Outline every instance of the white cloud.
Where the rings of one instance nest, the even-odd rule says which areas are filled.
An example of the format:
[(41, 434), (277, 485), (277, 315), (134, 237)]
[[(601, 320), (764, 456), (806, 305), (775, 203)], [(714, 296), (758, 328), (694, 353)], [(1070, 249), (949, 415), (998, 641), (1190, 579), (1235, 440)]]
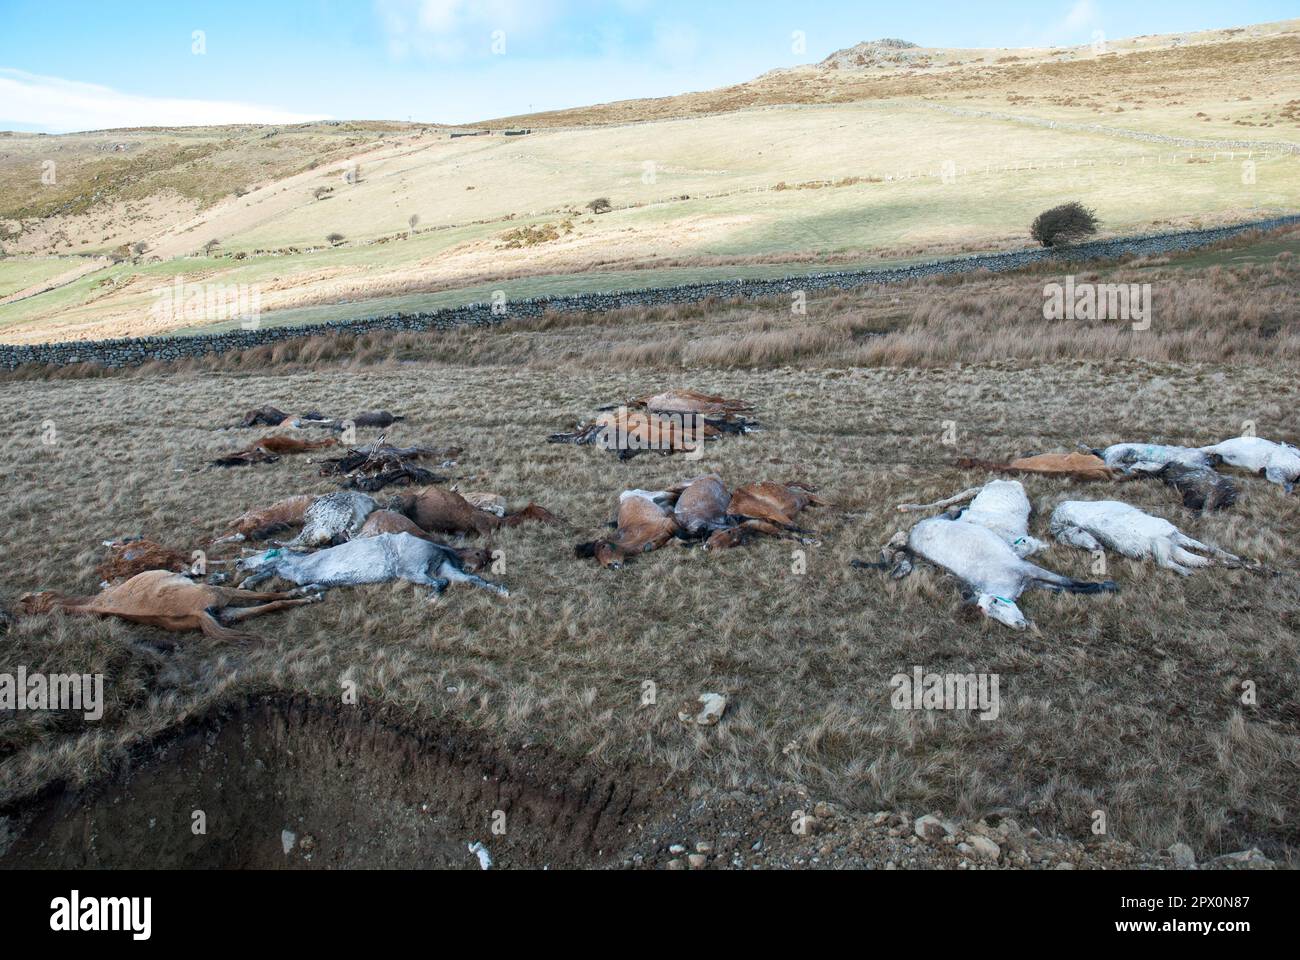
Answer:
[(104, 86), (30, 74), (0, 67), (0, 125), (22, 125), (54, 133), (127, 127), (216, 125), (242, 123), (279, 124), (308, 122), (328, 118), (322, 115), (298, 114), (268, 106), (236, 102), (157, 97), (128, 94)]
[(560, 12), (564, 0), (374, 0), (374, 8), (388, 40), (389, 53), (395, 58), (404, 59), (412, 55), (443, 60), (457, 60), (476, 53), (481, 55), (490, 54), (495, 31), (504, 31), (508, 50), (511, 34), (524, 34), (546, 25)]
[(1093, 26), (1098, 22), (1098, 12), (1092, 0), (1077, 0), (1066, 16), (1062, 25), (1064, 30), (1071, 33), (1075, 33)]
[(1074, 0), (1060, 17), (1025, 24), (1020, 33), (1023, 43), (1032, 46), (1055, 46), (1079, 44), (1097, 40), (1102, 31), (1103, 13), (1096, 0)]
[(700, 36), (697, 30), (688, 24), (680, 22), (661, 22), (655, 24), (653, 29), (654, 51), (661, 60), (678, 67), (694, 60), (700, 49)]

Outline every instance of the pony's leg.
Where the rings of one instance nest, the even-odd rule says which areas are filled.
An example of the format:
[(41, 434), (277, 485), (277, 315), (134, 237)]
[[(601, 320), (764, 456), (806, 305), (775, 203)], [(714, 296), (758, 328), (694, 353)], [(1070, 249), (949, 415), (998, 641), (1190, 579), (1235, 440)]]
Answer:
[(1172, 559), (1181, 565), (1192, 568), (1209, 566), (1214, 562), (1209, 558), (1203, 557), (1189, 551), (1179, 546), (1173, 546), (1171, 553)]
[(1202, 566), (1208, 563), (1208, 561), (1175, 547), (1171, 540), (1163, 539), (1154, 542), (1152, 551), (1153, 557), (1159, 566), (1169, 569), (1183, 576), (1187, 576), (1192, 573), (1192, 569), (1180, 561), (1181, 558), (1175, 555), (1176, 550), (1185, 558), (1189, 558), (1199, 562), (1194, 565)]
[(319, 602), (322, 598), (318, 595), (296, 599), (286, 599), (278, 600), (257, 606), (234, 609), (225, 608), (221, 610), (221, 620), (228, 624), (238, 623), (259, 616), (285, 609)]
[(418, 585), (431, 587), (431, 592), (425, 601), (431, 603), (437, 601), (450, 583), (449, 579), (438, 577), (432, 577), (424, 573), (404, 577), (408, 582)]
[(1179, 533), (1174, 537), (1176, 547), (1207, 552), (1223, 561), (1230, 563), (1241, 563), (1241, 558), (1211, 544), (1203, 543)]
[(444, 578), (448, 581), (469, 584), (492, 591), (503, 597), (509, 596), (507, 588), (502, 585), (490, 582), (476, 575), (455, 568), (451, 562), (445, 561), (439, 566), (437, 571), (440, 577)]
[(947, 498), (928, 504), (900, 504), (895, 508), (900, 512), (919, 512), (933, 509), (944, 508), (969, 501), (981, 492), (982, 487), (973, 487)]
[(293, 599), (304, 596), (304, 589), (300, 587), (290, 591), (261, 592), (246, 588), (216, 588), (222, 597), (223, 605), (232, 605), (238, 602), (267, 602)]
[(252, 573), (242, 582), (241, 589), (245, 591), (252, 592), (253, 588), (270, 580), (275, 576), (274, 571), (263, 571), (259, 570)]
[(764, 520), (747, 520), (740, 523), (742, 527), (779, 538), (793, 540), (805, 545), (820, 545), (814, 531), (798, 528), (791, 525), (782, 527)]

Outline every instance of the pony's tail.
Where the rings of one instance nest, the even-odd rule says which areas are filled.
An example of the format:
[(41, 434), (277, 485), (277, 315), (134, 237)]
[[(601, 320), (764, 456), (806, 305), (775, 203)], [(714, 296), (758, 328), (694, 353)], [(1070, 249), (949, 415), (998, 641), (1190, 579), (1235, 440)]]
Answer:
[(1078, 580), (1058, 574), (1032, 564), (1026, 564), (1032, 579), (1042, 586), (1049, 590), (1079, 594), (1094, 594), (1112, 592), (1118, 592), (1118, 585), (1112, 580), (1096, 582)]
[(248, 632), (235, 630), (222, 626), (209, 612), (205, 611), (199, 616), (199, 627), (202, 633), (210, 639), (240, 644), (248, 644), (258, 639), (256, 635)]

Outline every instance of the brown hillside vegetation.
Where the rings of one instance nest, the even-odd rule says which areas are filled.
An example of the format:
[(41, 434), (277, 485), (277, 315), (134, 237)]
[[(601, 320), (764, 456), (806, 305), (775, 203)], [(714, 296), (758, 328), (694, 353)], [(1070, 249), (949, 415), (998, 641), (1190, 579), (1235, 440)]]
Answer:
[[(220, 329), (229, 319), (153, 312), (162, 292), (207, 286), (257, 288), (270, 324), (303, 325), (293, 338), (225, 355), (113, 371), (90, 363), (0, 373), (0, 475), (9, 498), (0, 562), (0, 672), (103, 675), (103, 717), (66, 710), (0, 710), (0, 866), (480, 867), (468, 841), (487, 839), (500, 866), (1095, 868), (1168, 867), (1192, 854), (1204, 866), (1300, 866), (1300, 493), (1224, 465), (1236, 503), (1198, 513), (1160, 480), (1021, 473), (1039, 563), (1081, 587), (1113, 579), (1119, 592), (1025, 594), (1023, 632), (973, 612), (953, 578), (922, 562), (903, 580), (868, 565), (921, 515), (896, 506), (948, 500), (1020, 458), (1130, 442), (1200, 446), (1247, 434), (1300, 444), (1300, 227), (1252, 233), (1188, 252), (944, 276), (870, 288), (525, 317), (508, 306), (535, 297), (901, 265), (940, 255), (1026, 247), (1033, 217), (1071, 199), (1098, 210), (1103, 237), (1231, 223), (1299, 210), (1300, 22), (1112, 42), (1101, 50), (939, 50), (877, 40), (722, 90), (492, 122), (532, 133), (453, 138), (446, 127), (369, 123), (0, 137), (0, 341), (33, 342)], [(49, 590), (80, 598), (152, 561), (240, 580), (238, 533), (288, 539), (309, 518), (313, 543), (359, 532), (433, 530), (509, 595), (456, 583), (435, 599), (428, 577), (328, 590), (322, 600), (247, 623), (253, 642), (66, 613), (20, 597)], [(608, 532), (624, 491), (670, 491), (702, 476), (717, 508), (703, 528), (732, 530), (741, 487), (817, 500), (742, 549), (713, 550), (677, 537), (678, 517), (644, 507), (659, 547), (610, 570), (579, 555)], [(1181, 576), (1155, 563), (1077, 549), (1050, 538), (1047, 519), (1061, 501), (1114, 499), (1171, 521), (1188, 536), (1244, 559)], [(643, 419), (689, 391), (724, 399), (704, 454), (616, 456), (595, 446), (548, 442), (644, 397)], [(310, 324), (488, 301), (503, 292), (502, 322), (443, 331), (326, 335)], [(917, 671), (999, 678), (998, 712), (899, 707), (893, 679)], [(1114, 284), (1151, 295), (1146, 316), (1058, 319), (1044, 311), (1054, 284)], [(214, 460), (276, 436), (278, 448), (331, 439), (335, 445), (222, 470)], [(379, 494), (395, 461), (420, 454), (431, 472)], [(189, 827), (198, 796), (220, 829), (199, 840)], [(376, 492), (374, 505), (333, 497), (345, 483)], [(1269, 149), (1218, 149), (1224, 138), (1268, 141)], [(507, 835), (488, 834), (496, 810), (509, 811)], [(300, 563), (278, 551), (244, 567)], [(32, 186), (51, 156), (60, 181)]]
[[(782, 784), (849, 811), (938, 809), (956, 818), (1004, 815), (1093, 851), (1092, 810), (1107, 810), (1112, 839), (1155, 850), (1184, 839), (1202, 859), (1253, 846), (1293, 862), (1297, 751), (1296, 676), (1300, 500), (1247, 475), (1233, 510), (1194, 517), (1160, 483), (1127, 484), (1122, 498), (1280, 573), (1213, 570), (1183, 580), (1151, 564), (1110, 558), (1121, 593), (1103, 598), (1036, 594), (1025, 603), (1038, 628), (1022, 635), (963, 613), (951, 582), (924, 570), (901, 582), (851, 568), (899, 529), (895, 503), (935, 501), (981, 478), (953, 465), (961, 454), (996, 460), (1124, 440), (1202, 444), (1238, 434), (1248, 419), (1262, 435), (1295, 442), (1295, 260), (1273, 252), (1251, 264), (1248, 244), (1158, 264), (1125, 263), (1097, 279), (1150, 277), (1156, 296), (1151, 330), (1043, 322), (1042, 276), (974, 278), (811, 303), (799, 322), (774, 304), (711, 304), (630, 315), (562, 317), (445, 337), (306, 342), (190, 370), (85, 380), (6, 380), (0, 391), (20, 428), (0, 438), (0, 458), (15, 499), (0, 568), (0, 606), (33, 589), (93, 592), (101, 541), (137, 532), (183, 551), (207, 542), (229, 518), (289, 496), (335, 488), (298, 458), (235, 475), (203, 466), (230, 443), (229, 416), (257, 401), (289, 408), (394, 409), (409, 418), (388, 430), (390, 442), (461, 446), (456, 472), (476, 488), (544, 502), (574, 530), (532, 525), (495, 532), (511, 597), (455, 590), (433, 606), (405, 585), (333, 590), (324, 602), (264, 621), (257, 644), (241, 649), (196, 640), (159, 655), (149, 628), (49, 615), (23, 620), (6, 636), (6, 660), (51, 672), (94, 670), (108, 674), (106, 719), (93, 726), (61, 714), (21, 714), (0, 728), (0, 798), (13, 798), (59, 778), (82, 784), (142, 740), (211, 709), (269, 689), (336, 700), (341, 676), (356, 682), (363, 697), (407, 716), (461, 725), (497, 749), (528, 742), (595, 772), (646, 766), (669, 788), (707, 797)], [(685, 547), (656, 551), (615, 574), (573, 558), (576, 531), (600, 531), (624, 488), (660, 489), (713, 470), (724, 476), (809, 482), (831, 506), (816, 511), (816, 547), (770, 541), (716, 555)], [(615, 463), (596, 450), (546, 444), (545, 438), (611, 400), (685, 386), (751, 402), (765, 429), (713, 446), (699, 464), (653, 455)], [(917, 714), (891, 709), (889, 678), (914, 666), (1000, 674), (1003, 716), (991, 724), (964, 713)], [(1104, 496), (1109, 489), (1062, 478), (1025, 477), (1037, 533), (1057, 501)], [(684, 726), (677, 705), (706, 691), (724, 692), (731, 704), (717, 727)], [(1042, 562), (1071, 576), (1088, 577), (1089, 555), (1054, 544)], [(1269, 694), (1244, 707), (1237, 694), (1247, 678)], [(39, 424), (53, 418), (59, 440), (44, 445)], [(643, 680), (657, 684), (657, 703), (641, 703)]]
[(162, 370), (207, 371), (320, 370), (431, 363), (461, 367), (509, 364), (534, 369), (674, 370), (699, 365), (743, 369), (773, 368), (792, 363), (810, 367), (867, 366), (935, 367), (954, 363), (1011, 360), (1026, 362), (1136, 358), (1178, 362), (1300, 362), (1300, 227), (1237, 238), (1211, 249), (1171, 257), (1076, 265), (1074, 275), (1079, 283), (1151, 284), (1153, 319), (1149, 330), (1133, 331), (1128, 323), (1109, 320), (1043, 320), (1044, 285), (1066, 280), (1060, 268), (1046, 265), (1010, 273), (943, 277), (894, 286), (809, 294), (806, 314), (793, 314), (788, 297), (759, 301), (717, 301), (586, 314), (549, 313), (537, 318), (505, 319), (490, 331), (468, 329), (426, 334), (385, 332), (315, 336), (174, 364), (111, 372), (90, 363), (49, 370), (37, 367), (0, 375), (9, 379), (149, 376)]
[[(490, 298), (500, 288), (508, 298), (718, 278), (723, 267), (865, 262), (1022, 247), (1036, 215), (1073, 198), (1098, 211), (1103, 237), (1237, 222), (1300, 209), (1294, 150), (1300, 139), (1300, 21), (1226, 31), (1108, 41), (1102, 51), (1090, 47), (1029, 50), (943, 50), (877, 43), (848, 48), (818, 64), (777, 70), (739, 86), (655, 100), (608, 104), (489, 123), (484, 136), (458, 137), (442, 126), (370, 123), (0, 136), (0, 287), (13, 299), (0, 304), (0, 339), (15, 342), (142, 336), (220, 324), (225, 318), (174, 319), (151, 311), (159, 292), (177, 281), (259, 291), (265, 323), (302, 323)], [(595, 196), (611, 207), (598, 215), (587, 208)], [(533, 132), (508, 138), (501, 131), (522, 126)], [(46, 163), (54, 163), (55, 183), (42, 180)]]
[[(772, 71), (754, 80), (721, 89), (661, 98), (633, 100), (484, 122), (484, 126), (561, 126), (661, 120), (790, 103), (827, 104), (894, 98), (923, 97), (950, 102), (968, 100), (1077, 108), (1080, 113), (1095, 113), (1144, 103), (1154, 107), (1184, 98), (1198, 100), (1209, 94), (1222, 101), (1257, 99), (1260, 92), (1293, 87), (1300, 68), (1300, 21), (1293, 20), (1242, 30), (1221, 30), (1180, 37), (1169, 36), (1138, 38), (1109, 44), (1102, 54), (1088, 47), (1015, 50), (947, 50), (916, 48), (880, 53), (872, 43), (832, 55), (820, 64)], [(1294, 136), (1298, 125), (1293, 118), (1261, 115), (1259, 103), (1243, 103), (1234, 109), (1279, 122)]]

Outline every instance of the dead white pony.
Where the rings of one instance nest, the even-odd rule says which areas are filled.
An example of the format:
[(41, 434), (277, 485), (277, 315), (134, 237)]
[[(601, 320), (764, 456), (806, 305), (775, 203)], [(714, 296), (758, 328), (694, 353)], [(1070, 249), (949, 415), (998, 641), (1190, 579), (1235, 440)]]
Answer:
[[(912, 572), (911, 557), (919, 557), (954, 574), (965, 586), (964, 593), (986, 616), (1015, 629), (1025, 629), (1030, 624), (1016, 602), (1025, 589), (1036, 588), (1086, 594), (1116, 591), (1113, 581), (1097, 583), (1074, 580), (1028, 562), (1025, 558), (1046, 545), (1028, 534), (1028, 519), (1032, 507), (1019, 481), (993, 480), (979, 488), (975, 488), (931, 505), (900, 504), (900, 512), (952, 507), (945, 515), (921, 521), (907, 534), (897, 533), (884, 550), (883, 562), (872, 564), (855, 561), (853, 566), (889, 570), (896, 580)], [(964, 510), (953, 506), (970, 499), (971, 505)]]
[(1219, 458), (1224, 463), (1258, 474), (1263, 474), (1270, 482), (1283, 486), (1287, 493), (1292, 493), (1300, 479), (1300, 449), (1285, 443), (1279, 443), (1256, 437), (1239, 437), (1199, 449), (1200, 454)]
[(1021, 557), (1003, 537), (986, 527), (963, 519), (952, 520), (942, 516), (922, 521), (912, 528), (905, 545), (908, 552), (947, 570), (968, 586), (977, 607), (988, 617), (1016, 629), (1024, 629), (1030, 624), (1016, 602), (1025, 589), (1037, 588), (1083, 594), (1117, 591), (1113, 581), (1095, 582), (1079, 581), (1042, 568)]
[[(959, 519), (985, 527), (1003, 539), (1021, 558), (1029, 556), (1046, 547), (1044, 542), (1030, 536), (1028, 532), (1028, 521), (1031, 511), (1031, 505), (1023, 486), (1018, 480), (991, 480), (982, 487), (970, 489), (934, 504), (923, 505), (905, 504), (898, 507), (899, 511), (910, 512), (941, 507), (950, 507), (944, 515), (949, 519)], [(964, 509), (957, 506), (967, 500), (972, 501)]]
[[(1146, 513), (1128, 504), (1116, 501), (1065, 501), (1058, 506), (1051, 517), (1049, 531), (1061, 542), (1091, 551), (1108, 548), (1132, 559), (1154, 559), (1159, 565), (1183, 575), (1191, 574), (1192, 569), (1211, 565), (1216, 559), (1227, 564), (1241, 564), (1239, 558), (1220, 549), (1185, 536), (1169, 521)], [(1209, 553), (1209, 558), (1190, 551)]]

